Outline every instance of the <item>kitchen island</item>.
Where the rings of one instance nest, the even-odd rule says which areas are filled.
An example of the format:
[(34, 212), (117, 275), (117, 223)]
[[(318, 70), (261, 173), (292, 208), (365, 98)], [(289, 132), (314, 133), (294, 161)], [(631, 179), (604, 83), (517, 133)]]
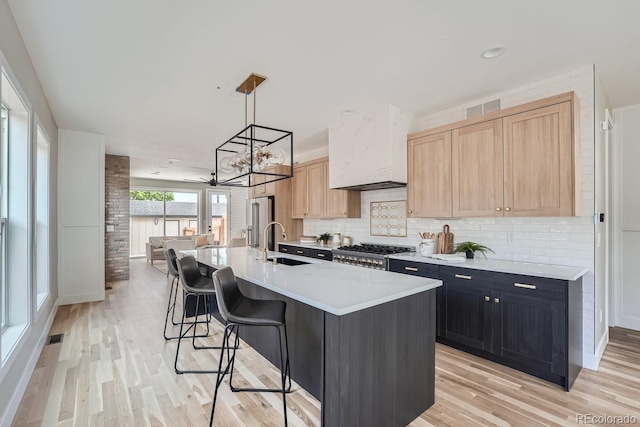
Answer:
[[(435, 289), (441, 285), (441, 281), (270, 252), (268, 257), (282, 257), (307, 263), (294, 266), (261, 262), (259, 252), (246, 248), (220, 248), (181, 252), (195, 256), (198, 262), (213, 269), (231, 265), (243, 293), (252, 298), (279, 299), (287, 302), (286, 322), (288, 330), (292, 379), (322, 403), (322, 424), (326, 426), (405, 426), (433, 404), (435, 372)], [(276, 337), (269, 328), (245, 328), (241, 338), (279, 368)]]

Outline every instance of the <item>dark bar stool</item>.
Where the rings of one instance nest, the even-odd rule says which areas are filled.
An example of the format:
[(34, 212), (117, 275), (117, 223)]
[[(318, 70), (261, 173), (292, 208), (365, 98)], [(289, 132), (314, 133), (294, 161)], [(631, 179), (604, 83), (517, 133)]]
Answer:
[[(175, 318), (175, 310), (179, 288), (180, 279), (177, 264), (177, 257), (175, 249), (171, 248), (164, 251), (165, 258), (167, 262), (168, 271), (167, 276), (171, 275), (172, 279), (165, 320), (164, 328), (164, 332), (163, 332), (165, 340), (170, 340), (177, 339), (179, 336), (167, 336), (167, 329), (169, 318), (171, 316), (171, 322), (174, 326), (181, 325)], [(197, 323), (208, 323), (210, 320), (210, 315), (208, 315), (206, 320)], [(197, 335), (197, 337), (205, 337), (208, 335)]]
[(172, 279), (166, 314), (164, 328), (164, 336), (165, 340), (169, 340), (178, 338), (177, 336), (167, 337), (167, 328), (169, 317), (171, 317), (172, 324), (176, 327), (179, 323), (175, 320), (175, 308), (177, 299), (179, 280), (179, 274), (176, 261), (177, 257), (173, 248), (164, 251), (165, 258), (167, 262), (168, 271), (167, 275), (171, 274)]
[[(224, 349), (226, 346), (197, 346), (195, 339), (199, 337), (209, 336), (209, 322), (202, 322), (198, 321), (199, 311), (199, 305), (201, 300), (205, 301), (207, 313), (205, 314), (210, 320), (209, 306), (210, 308), (210, 297), (215, 295), (215, 291), (212, 279), (206, 277), (202, 275), (196, 260), (193, 256), (184, 256), (176, 262), (180, 280), (183, 286), (183, 311), (179, 334), (174, 365), (175, 372), (178, 374), (189, 373), (218, 373), (218, 371), (212, 370), (183, 370), (178, 368), (178, 361), (180, 346), (182, 339), (187, 336), (189, 330), (193, 329), (192, 340), (192, 345), (195, 350), (206, 349)], [(189, 296), (196, 297), (196, 309), (194, 321), (184, 330), (186, 314), (186, 301)], [(207, 331), (205, 335), (197, 335), (196, 331), (198, 323), (206, 323)]]
[[(276, 392), (282, 393), (285, 426), (288, 425), (287, 418), (286, 393), (291, 391), (291, 383), (287, 333), (285, 320), (286, 302), (277, 300), (257, 300), (249, 298), (243, 295), (238, 287), (237, 282), (231, 267), (225, 267), (214, 272), (212, 277), (217, 296), (217, 303), (220, 314), (225, 321), (223, 343), (227, 342), (231, 333), (236, 333), (235, 341), (233, 346), (227, 345), (227, 366), (222, 370), (222, 363), (224, 356), (224, 348), (220, 354), (219, 363), (210, 421), (212, 426), (218, 390), (226, 374), (230, 371), (230, 378), (229, 383), (231, 391)], [(236, 350), (239, 344), (240, 326), (266, 326), (276, 328), (278, 334), (282, 388), (276, 389), (237, 388), (232, 385), (232, 380)], [(283, 351), (282, 330), (284, 334), (284, 355)]]

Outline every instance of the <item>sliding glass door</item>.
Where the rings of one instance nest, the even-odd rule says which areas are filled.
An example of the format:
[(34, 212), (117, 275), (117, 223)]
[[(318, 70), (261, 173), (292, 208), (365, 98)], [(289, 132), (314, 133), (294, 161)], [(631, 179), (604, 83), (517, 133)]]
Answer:
[(178, 191), (135, 188), (130, 191), (130, 256), (141, 256), (145, 255), (146, 244), (151, 236), (186, 236), (199, 234), (199, 191)]

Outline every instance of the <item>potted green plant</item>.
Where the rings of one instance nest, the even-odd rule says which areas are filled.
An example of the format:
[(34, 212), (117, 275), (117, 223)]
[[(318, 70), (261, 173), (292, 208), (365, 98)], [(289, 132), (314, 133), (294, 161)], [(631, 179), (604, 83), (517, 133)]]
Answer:
[(317, 241), (318, 243), (322, 242), (323, 245), (327, 245), (329, 240), (331, 239), (331, 233), (327, 232), (325, 233), (323, 233), (318, 236)]
[(454, 253), (458, 253), (465, 252), (467, 259), (473, 259), (475, 252), (479, 252), (486, 258), (486, 252), (489, 251), (495, 253), (494, 251), (486, 246), (473, 242), (469, 241), (465, 241), (457, 244), (454, 249)]

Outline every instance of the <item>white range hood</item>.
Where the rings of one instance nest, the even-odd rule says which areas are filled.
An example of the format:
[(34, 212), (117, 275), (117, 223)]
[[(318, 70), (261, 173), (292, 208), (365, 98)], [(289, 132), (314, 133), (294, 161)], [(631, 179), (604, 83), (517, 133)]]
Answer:
[(342, 122), (329, 128), (329, 188), (356, 190), (373, 190), (406, 186), (407, 178), (407, 138), (413, 119), (413, 115), (390, 105), (362, 115), (350, 117)]

